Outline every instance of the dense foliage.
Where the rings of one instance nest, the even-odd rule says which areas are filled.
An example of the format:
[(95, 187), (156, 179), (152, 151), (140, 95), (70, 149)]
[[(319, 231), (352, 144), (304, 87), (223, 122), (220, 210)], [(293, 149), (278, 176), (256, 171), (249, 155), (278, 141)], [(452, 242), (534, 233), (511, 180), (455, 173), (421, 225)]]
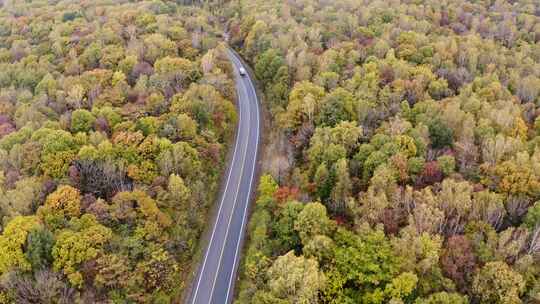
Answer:
[(259, 196), (249, 228), (249, 242), (243, 264), (238, 303), (488, 303), (492, 304), (535, 303), (540, 300), (540, 7), (536, 0), (494, 1), (295, 0), (285, 1), (231, 1), (226, 11), (230, 41), (252, 63), (263, 90), (275, 133), (267, 158), (269, 175), (263, 176), (259, 188)]
[(178, 6), (175, 2), (149, 1), (90, 1), (4, 0), (0, 5), (0, 303), (170, 303), (184, 288), (201, 231), (206, 227), (206, 211), (216, 191), (228, 140), (231, 136), (236, 119), (233, 102), (235, 96), (230, 66), (223, 48), (219, 45), (213, 18), (200, 8)]

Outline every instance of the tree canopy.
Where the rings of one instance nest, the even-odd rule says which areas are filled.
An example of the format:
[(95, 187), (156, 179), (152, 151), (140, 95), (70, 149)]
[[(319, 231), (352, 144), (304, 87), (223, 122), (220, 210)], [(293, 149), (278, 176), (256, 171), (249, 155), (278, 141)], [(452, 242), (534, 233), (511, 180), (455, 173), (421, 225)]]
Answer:
[(181, 297), (198, 246), (201, 233), (206, 226), (207, 213), (217, 191), (228, 145), (233, 136), (236, 117), (234, 105), (235, 94), (232, 70), (213, 15), (196, 3), (177, 1), (38, 1), (0, 1), (0, 170), (0, 303), (171, 303)]
[[(540, 45), (538, 5), (531, 1), (358, 1), (230, 1), (222, 11), (231, 43), (254, 68), (268, 111), (272, 142), (264, 159), (266, 174), (264, 184), (272, 177), (277, 186), (260, 195), (250, 227), (249, 241), (237, 303), (283, 303), (284, 298), (272, 296), (272, 287), (280, 278), (265, 275), (272, 264), (292, 256), (318, 260), (318, 269), (326, 278), (325, 285), (318, 285), (318, 297), (310, 300), (287, 299), (289, 303), (526, 303), (538, 301), (540, 286), (539, 161)], [(302, 289), (291, 287), (291, 295)]]

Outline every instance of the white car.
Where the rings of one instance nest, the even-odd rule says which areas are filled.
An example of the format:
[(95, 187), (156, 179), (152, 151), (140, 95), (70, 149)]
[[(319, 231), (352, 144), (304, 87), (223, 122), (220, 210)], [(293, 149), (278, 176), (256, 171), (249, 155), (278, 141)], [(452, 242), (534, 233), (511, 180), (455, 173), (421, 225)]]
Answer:
[(242, 76), (246, 76), (247, 74), (246, 70), (242, 67), (240, 67), (239, 70), (239, 74)]

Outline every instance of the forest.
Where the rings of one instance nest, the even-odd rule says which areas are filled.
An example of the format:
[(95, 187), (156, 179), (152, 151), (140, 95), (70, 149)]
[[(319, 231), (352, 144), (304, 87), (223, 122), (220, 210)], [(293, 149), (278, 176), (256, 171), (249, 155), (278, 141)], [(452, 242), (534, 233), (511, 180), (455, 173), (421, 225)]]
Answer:
[(201, 8), (160, 1), (111, 1), (3, 0), (0, 4), (0, 303), (170, 303), (179, 297), (186, 285), (201, 233), (206, 227), (207, 212), (216, 194), (227, 148), (236, 123), (234, 83), (215, 18)]
[(223, 10), (231, 44), (251, 63), (263, 94), (271, 129), (262, 178), (249, 227), (249, 232), (236, 303), (279, 304), (293, 303), (486, 304), (540, 303), (540, 3), (536, 0), (451, 0), (305, 0), (271, 1), (230, 1)]
[(261, 176), (252, 210), (236, 291), (235, 304), (540, 304), (540, 2), (536, 0), (26, 0), (0, 0), (0, 303), (178, 303), (190, 284), (211, 208), (215, 202), (237, 120), (233, 71), (225, 49), (231, 46), (251, 65), (261, 93), (267, 124)]

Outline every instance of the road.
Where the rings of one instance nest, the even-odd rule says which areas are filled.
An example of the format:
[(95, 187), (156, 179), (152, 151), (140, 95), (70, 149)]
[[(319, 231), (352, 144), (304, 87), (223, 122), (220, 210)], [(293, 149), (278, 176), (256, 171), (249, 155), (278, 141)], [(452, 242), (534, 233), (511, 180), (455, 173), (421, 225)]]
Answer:
[(231, 303), (233, 299), (234, 287), (247, 219), (252, 188), (256, 186), (255, 176), (260, 130), (260, 112), (256, 92), (252, 81), (248, 75), (242, 77), (239, 73), (239, 68), (244, 65), (236, 55), (230, 51), (229, 56), (234, 67), (238, 100), (238, 122), (235, 146), (226, 177), (224, 189), (219, 201), (219, 208), (213, 225), (209, 242), (192, 290), (188, 304), (220, 304)]

